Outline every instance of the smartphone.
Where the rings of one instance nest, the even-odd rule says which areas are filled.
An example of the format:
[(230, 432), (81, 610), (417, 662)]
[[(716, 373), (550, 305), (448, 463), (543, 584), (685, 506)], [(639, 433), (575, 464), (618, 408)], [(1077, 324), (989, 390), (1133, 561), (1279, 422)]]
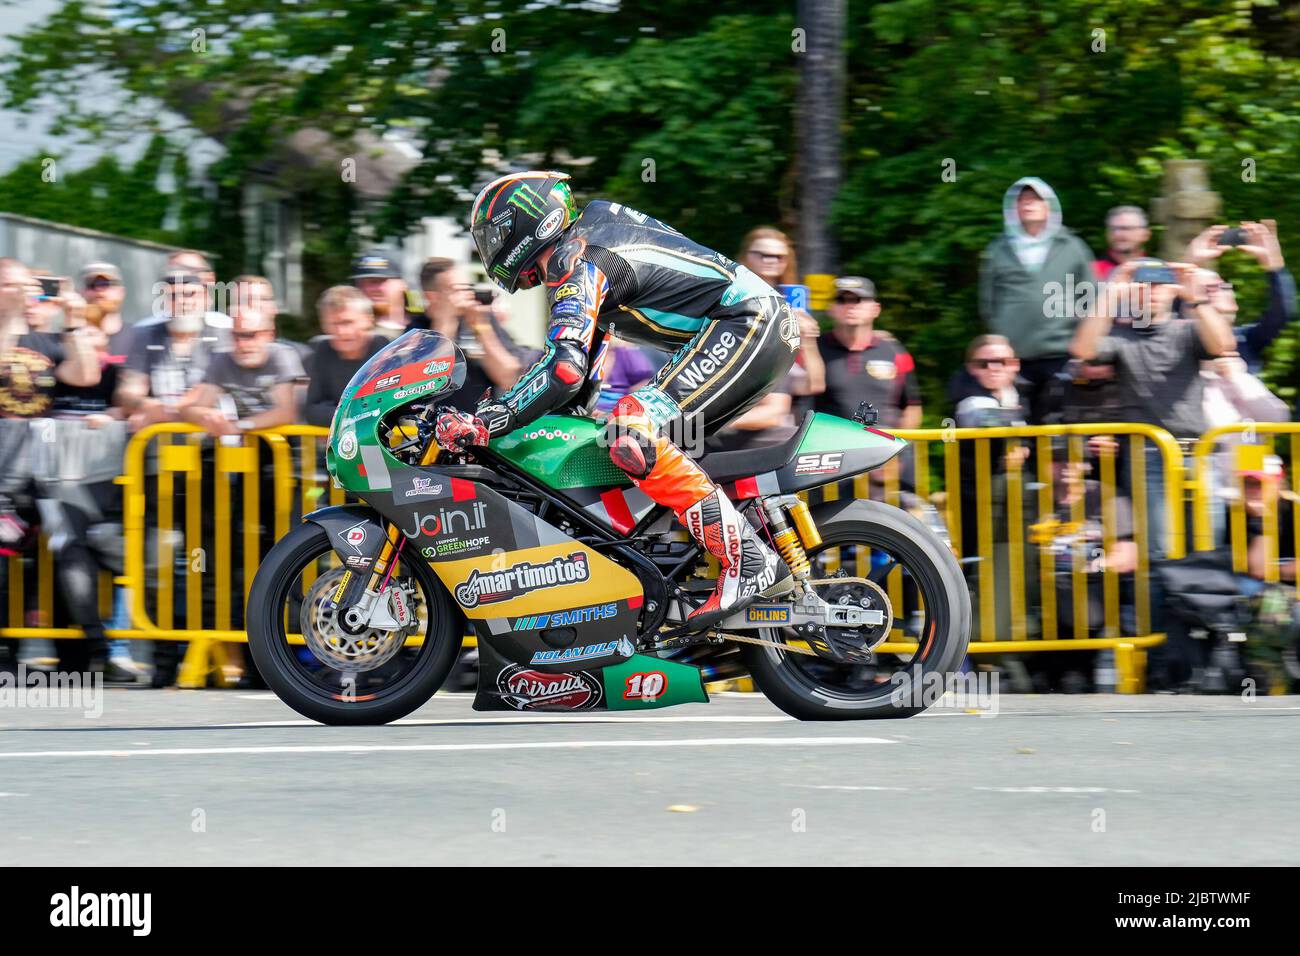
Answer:
[(1138, 283), (1167, 284), (1178, 284), (1179, 280), (1174, 270), (1167, 265), (1139, 266), (1133, 273), (1133, 282)]
[(475, 288), (474, 293), (476, 301), (482, 305), (491, 305), (494, 300), (493, 290), (489, 288)]
[(1237, 227), (1227, 228), (1219, 237), (1217, 245), (1221, 247), (1233, 247), (1248, 244), (1248, 238), (1244, 230)]

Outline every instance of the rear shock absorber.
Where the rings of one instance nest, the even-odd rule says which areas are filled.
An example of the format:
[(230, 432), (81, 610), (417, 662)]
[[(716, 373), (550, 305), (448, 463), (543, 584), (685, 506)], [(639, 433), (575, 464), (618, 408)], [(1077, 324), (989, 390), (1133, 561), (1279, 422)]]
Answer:
[(766, 499), (762, 504), (771, 529), (774, 544), (789, 567), (800, 589), (804, 589), (809, 579), (810, 565), (798, 532), (787, 522), (784, 507), (784, 495), (782, 498)]

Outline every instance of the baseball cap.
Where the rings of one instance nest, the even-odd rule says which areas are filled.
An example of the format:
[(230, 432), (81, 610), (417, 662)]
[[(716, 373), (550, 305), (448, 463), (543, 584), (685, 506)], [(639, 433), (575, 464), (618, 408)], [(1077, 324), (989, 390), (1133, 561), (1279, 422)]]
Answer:
[(871, 280), (860, 276), (841, 276), (834, 279), (834, 291), (836, 295), (843, 293), (853, 294), (862, 299), (874, 300), (876, 296), (876, 289)]
[(79, 284), (84, 286), (89, 280), (100, 277), (122, 282), (122, 275), (118, 267), (110, 263), (101, 261), (88, 263), (82, 267), (79, 273)]
[(1254, 456), (1243, 456), (1245, 460), (1239, 460), (1238, 474), (1244, 478), (1254, 478), (1260, 480), (1280, 480), (1284, 474), (1282, 459), (1276, 455), (1264, 455), (1261, 461), (1250, 461), (1249, 458)]
[(390, 255), (381, 250), (370, 250), (353, 261), (351, 280), (355, 280), (368, 277), (391, 278), (400, 278), (400, 272)]
[(203, 276), (198, 272), (182, 268), (172, 268), (165, 271), (158, 282), (167, 285), (205, 285)]

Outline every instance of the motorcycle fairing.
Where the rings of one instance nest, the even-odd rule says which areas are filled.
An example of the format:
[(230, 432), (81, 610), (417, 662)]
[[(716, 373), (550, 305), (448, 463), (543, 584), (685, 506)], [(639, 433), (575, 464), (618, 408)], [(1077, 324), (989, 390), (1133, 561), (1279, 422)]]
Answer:
[(412, 467), (393, 462), (388, 465), (389, 488), (368, 493), (365, 498), (404, 536), (408, 560), (412, 549), (430, 565), (474, 628), (481, 644), (490, 644), (512, 662), (541, 670), (563, 670), (577, 665), (597, 667), (627, 660), (634, 652), (643, 598), (642, 585), (636, 575), (488, 486), (436, 467)]
[(477, 711), (528, 711), (561, 712), (652, 709), (690, 702), (706, 703), (708, 699), (698, 667), (637, 653), (624, 662), (598, 668), (587, 667), (556, 671), (522, 665), (503, 656), (490, 644), (480, 644), (478, 685), (473, 707)]

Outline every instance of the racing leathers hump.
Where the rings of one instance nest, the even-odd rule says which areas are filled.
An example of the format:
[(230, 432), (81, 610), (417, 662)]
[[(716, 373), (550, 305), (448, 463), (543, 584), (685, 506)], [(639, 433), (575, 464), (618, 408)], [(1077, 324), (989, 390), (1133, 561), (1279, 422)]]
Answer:
[(480, 405), (479, 412), (493, 436), (506, 433), (552, 411), (571, 405), (581, 410), (594, 403), (612, 328), (624, 339), (678, 353), (659, 375), (670, 398), (703, 416), (705, 425), (726, 420), (753, 402), (789, 369), (798, 341), (797, 324), (776, 292), (748, 269), (686, 237), (667, 224), (615, 202), (592, 201), (564, 234), (549, 260), (544, 278), (550, 315), (544, 354), (503, 397)]

